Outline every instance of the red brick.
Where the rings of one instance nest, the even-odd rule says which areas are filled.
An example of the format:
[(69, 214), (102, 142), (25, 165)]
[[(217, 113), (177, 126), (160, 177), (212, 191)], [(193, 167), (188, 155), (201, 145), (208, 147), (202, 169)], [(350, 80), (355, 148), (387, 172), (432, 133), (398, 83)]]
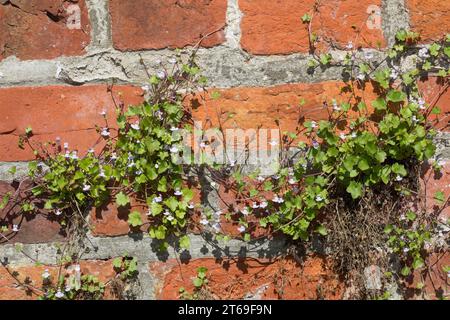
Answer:
[[(31, 139), (33, 143), (53, 141), (59, 136), (62, 143), (68, 142), (70, 150), (77, 149), (84, 152), (95, 144), (99, 138), (94, 125), (105, 126), (105, 121), (100, 114), (102, 110), (107, 110), (107, 117), (110, 128), (115, 126), (115, 105), (106, 86), (96, 85), (92, 86), (71, 87), (65, 86), (31, 87), (5, 88), (0, 89), (0, 161), (22, 161), (35, 159), (29, 147), (22, 150), (17, 147), (18, 135), (24, 134), (26, 126), (32, 126), (34, 135)], [(120, 92), (126, 105), (142, 103), (142, 89), (126, 86), (119, 86), (112, 89), (117, 100)]]
[(450, 32), (450, 1), (432, 0), (406, 0), (406, 4), (410, 15), (410, 23), (412, 30), (420, 33), (421, 37), (424, 42), (431, 42), (434, 40), (438, 40)]
[[(242, 234), (238, 229), (240, 223), (237, 222), (242, 215), (238, 212), (244, 208), (244, 207), (251, 208), (253, 201), (243, 201), (236, 197), (236, 191), (227, 189), (224, 185), (219, 185), (219, 205), (223, 213), (220, 217), (220, 224), (222, 233), (237, 238), (242, 238)], [(265, 236), (272, 237), (273, 230), (269, 228), (262, 228), (259, 223), (260, 217), (264, 216), (264, 210), (253, 210), (251, 214), (246, 219), (248, 226), (246, 233), (250, 234), (252, 238), (259, 238)], [(273, 198), (273, 193), (269, 192), (263, 192), (259, 195), (267, 199)], [(225, 216), (226, 212), (232, 214), (232, 221), (228, 221)]]
[[(271, 54), (286, 54), (298, 52), (308, 52), (309, 48), (307, 25), (302, 23), (301, 18), (306, 12), (312, 14), (315, 0), (298, 1), (294, 0), (242, 0), (238, 2), (244, 15), (242, 23), (242, 38), (241, 43), (243, 48), (250, 53), (266, 55)], [(339, 47), (345, 47), (350, 40), (355, 46), (372, 47), (384, 46), (385, 42), (379, 21), (373, 22), (372, 13), (373, 8), (380, 12), (381, 0), (328, 0), (322, 2), (318, 14), (314, 16), (312, 29), (317, 35)], [(359, 35), (353, 30), (352, 25), (361, 31)], [(382, 19), (378, 14), (378, 19)]]
[[(121, 50), (136, 50), (147, 49), (178, 48), (196, 44), (202, 37), (225, 26), (227, 0), (203, 0), (199, 1), (191, 0), (130, 0), (126, 1), (118, 0), (111, 0), (110, 9), (112, 20), (112, 29), (114, 48)], [(205, 47), (211, 47), (224, 42), (224, 31), (219, 31), (206, 38), (201, 44)]]
[[(228, 299), (232, 300), (244, 298), (248, 294), (254, 294), (260, 291), (260, 299), (276, 300), (274, 299), (304, 300), (321, 298), (332, 299), (341, 299), (343, 288), (336, 275), (331, 272), (325, 261), (315, 256), (307, 259), (303, 266), (290, 259), (282, 259), (275, 261), (249, 259), (239, 260), (230, 260), (200, 259), (193, 260), (186, 264), (179, 264), (175, 259), (164, 262), (150, 263), (150, 272), (157, 278), (156, 287), (159, 299), (170, 300), (175, 300), (179, 298), (179, 289), (183, 287), (189, 292), (193, 293), (192, 279), (197, 275), (197, 268), (204, 267), (208, 268), (207, 276), (209, 281), (208, 288), (211, 294), (217, 299)], [(323, 296), (317, 296), (320, 290)]]
[(450, 219), (450, 206), (448, 205), (444, 207), (441, 203), (434, 199), (436, 192), (443, 192), (446, 200), (450, 195), (450, 161), (446, 160), (441, 163), (442, 169), (440, 173), (435, 173), (428, 165), (424, 165), (424, 167), (421, 179), (422, 196), (426, 196), (426, 200), (427, 210), (428, 213), (439, 214), (440, 219)]
[[(228, 89), (210, 89), (207, 95), (198, 95), (190, 100), (194, 120), (203, 121), (203, 130), (212, 127), (218, 127), (220, 119), (223, 128), (258, 129), (258, 127), (266, 129), (275, 129), (279, 127), (275, 120), (279, 121), (281, 131), (288, 131), (295, 132), (299, 124), (307, 120), (321, 120), (328, 119), (329, 113), (333, 111), (331, 103), (334, 98), (340, 103), (347, 101), (349, 95), (341, 90), (344, 84), (337, 81), (310, 84), (291, 84), (268, 87), (243, 87)], [(367, 89), (363, 92), (355, 88), (357, 94), (364, 94), (366, 99), (374, 99), (373, 88), (368, 85)], [(220, 98), (214, 100), (211, 95), (216, 92), (220, 93)], [(300, 100), (305, 99), (305, 104), (300, 107)], [(230, 119), (226, 119), (228, 114), (234, 115)], [(324, 102), (328, 103), (328, 109), (324, 106)]]
[[(0, 59), (10, 56), (15, 56), (22, 60), (37, 59), (50, 59), (62, 56), (72, 56), (85, 54), (85, 47), (90, 43), (90, 23), (85, 0), (11, 0), (0, 6)], [(74, 16), (78, 19), (78, 25), (71, 23)], [(78, 11), (71, 11), (74, 7)]]
[[(146, 214), (148, 211), (146, 204), (140, 204), (135, 201), (132, 201), (132, 206), (123, 208), (123, 207), (118, 208), (116, 204), (113, 202), (106, 204), (102, 207), (92, 209), (90, 215), (90, 220), (92, 228), (92, 233), (97, 236), (116, 236), (125, 235), (132, 231), (128, 223), (128, 216), (133, 211), (137, 211), (141, 213), (141, 217), (144, 223), (148, 221)], [(144, 227), (140, 228), (144, 231)]]
[[(17, 286), (18, 282), (7, 271), (5, 267), (0, 266), (0, 300), (33, 300), (37, 299), (39, 295), (39, 291), (28, 291)], [(46, 269), (50, 272), (52, 281), (56, 279), (59, 271), (59, 266), (46, 266), (27, 265), (23, 266), (9, 266), (9, 271), (18, 273), (17, 277), (22, 284), (27, 279), (32, 282), (27, 283), (36, 288), (41, 289), (43, 284), (42, 280), (42, 275)], [(80, 264), (82, 274), (88, 274), (96, 276), (101, 282), (105, 283), (109, 280), (113, 280), (116, 274), (113, 268), (112, 260), (107, 261), (81, 261)], [(108, 287), (104, 298), (111, 299), (114, 297)], [(63, 275), (67, 275), (69, 271), (67, 267), (63, 267), (61, 273)]]
[[(59, 222), (54, 219), (55, 217), (50, 215), (46, 212), (41, 212), (30, 214), (22, 214), (20, 208), (8, 205), (2, 210), (0, 210), (0, 226), (4, 226), (8, 227), (9, 231), (2, 234), (5, 237), (0, 237), (0, 244), (25, 243), (42, 243), (56, 241), (63, 241), (65, 238), (65, 234), (61, 228)], [(17, 189), (5, 182), (0, 181), (0, 199), (2, 199), (5, 194), (9, 192), (14, 195)], [(19, 232), (13, 232), (12, 229), (13, 225), (18, 225), (19, 229)]]
[[(415, 272), (408, 286), (406, 293), (408, 298), (415, 299), (440, 299), (444, 298), (447, 299), (450, 297), (449, 284), (449, 275), (442, 268), (450, 266), (450, 253), (448, 252), (432, 253), (427, 259), (428, 270), (418, 271)], [(417, 290), (417, 286), (420, 282), (425, 287), (421, 290)]]
[[(90, 221), (92, 228), (92, 233), (97, 236), (105, 237), (112, 236), (119, 236), (128, 234), (131, 231), (139, 231), (135, 229), (130, 229), (128, 222), (128, 217), (131, 212), (136, 211), (140, 212), (142, 220), (146, 224), (139, 229), (145, 233), (148, 229), (149, 216), (147, 216), (148, 210), (148, 206), (144, 203), (131, 199), (131, 207), (118, 208), (114, 201), (107, 203), (101, 207), (93, 208), (90, 213)], [(189, 184), (189, 188), (194, 191), (193, 203), (197, 204), (201, 204), (201, 191), (195, 186)]]
[(424, 98), (428, 105), (439, 107), (441, 111), (441, 115), (430, 115), (429, 119), (435, 121), (434, 125), (437, 129), (444, 130), (448, 130), (448, 126), (450, 122), (450, 95), (449, 84), (450, 78), (449, 78), (430, 77), (426, 79), (419, 82), (419, 88), (424, 97)]

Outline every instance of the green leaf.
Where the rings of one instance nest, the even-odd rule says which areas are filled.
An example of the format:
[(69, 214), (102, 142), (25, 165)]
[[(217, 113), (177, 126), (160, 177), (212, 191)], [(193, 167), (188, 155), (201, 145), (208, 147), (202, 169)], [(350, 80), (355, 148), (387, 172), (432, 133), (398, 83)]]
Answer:
[(426, 61), (423, 65), (423, 67), (422, 65), (423, 70), (427, 71), (431, 69), (432, 65), (430, 61)]
[(386, 166), (381, 169), (380, 176), (381, 180), (386, 184), (388, 184), (390, 179), (391, 169), (391, 167), (390, 166)]
[(382, 88), (387, 89), (389, 86), (389, 84), (390, 70), (386, 68), (386, 69), (376, 71), (374, 75), (374, 80), (379, 83)]
[(163, 211), (163, 207), (159, 203), (153, 202), (150, 205), (150, 210), (153, 216), (157, 216), (158, 215)]
[(372, 105), (376, 110), (380, 111), (385, 110), (387, 109), (387, 105), (386, 101), (382, 98), (375, 99), (377, 100), (372, 101)]
[(113, 261), (113, 267), (117, 269), (120, 269), (122, 266), (122, 258), (118, 258), (120, 257), (116, 258)]
[(357, 107), (359, 111), (363, 111), (363, 110), (367, 109), (367, 105), (363, 102), (359, 102), (357, 106)]
[(0, 203), (0, 209), (4, 209), (8, 203), (10, 199), (11, 193), (7, 192), (9, 193), (5, 194), (2, 198), (2, 201)]
[(429, 48), (430, 54), (433, 56), (437, 56), (441, 47), (439, 44), (435, 43), (433, 43)]
[(434, 107), (432, 110), (431, 114), (436, 115), (442, 114), (441, 113), (441, 109), (438, 107)]
[(149, 234), (151, 238), (154, 238), (160, 240), (164, 240), (166, 237), (166, 232), (167, 228), (163, 225), (161, 225), (157, 227), (151, 227), (149, 231)]
[(183, 200), (186, 202), (188, 202), (192, 200), (194, 196), (194, 192), (190, 189), (185, 188), (182, 190), (183, 196)]
[(146, 167), (145, 168), (145, 173), (148, 178), (148, 179), (153, 180), (155, 180), (158, 176), (157, 172), (156, 174), (156, 169), (154, 167), (148, 166)]
[(403, 164), (396, 163), (392, 165), (392, 172), (403, 177), (405, 177), (407, 174), (407, 172)]
[(177, 199), (175, 197), (171, 197), (167, 199), (164, 202), (169, 209), (173, 212), (175, 212), (177, 208), (179, 203)]
[(412, 267), (413, 267), (415, 271), (416, 270), (421, 268), (425, 265), (423, 259), (419, 257), (416, 257), (413, 262)]
[(15, 174), (17, 170), (16, 166), (12, 166), (8, 171), (11, 175), (14, 175)]
[(78, 200), (82, 202), (86, 197), (84, 194), (79, 192), (80, 193), (76, 193), (75, 195)]
[(203, 280), (197, 277), (197, 279), (196, 277), (193, 281), (194, 286), (198, 288), (202, 287), (203, 283)]
[(190, 240), (188, 236), (186, 235), (182, 236), (179, 240), (180, 249), (181, 248), (186, 249), (186, 250), (190, 248)]
[(439, 70), (438, 75), (440, 77), (446, 77), (448, 73), (446, 70)]
[(31, 127), (32, 126), (28, 126), (25, 130), (25, 132), (27, 136), (31, 136), (33, 132), (33, 131)]
[(22, 207), (22, 210), (26, 212), (30, 212), (33, 211), (35, 207), (34, 206), (32, 203), (23, 203), (21, 207)]
[(408, 220), (413, 221), (416, 219), (417, 215), (412, 211), (408, 211), (407, 215), (406, 215), (408, 219)]
[(316, 230), (316, 232), (323, 236), (326, 236), (328, 233), (327, 229), (322, 225), (319, 225)]
[(53, 208), (53, 201), (51, 200), (49, 200), (45, 202), (44, 209), (48, 210), (52, 210)]
[(130, 213), (128, 219), (128, 223), (133, 227), (137, 227), (142, 225), (143, 223), (141, 218), (141, 214), (139, 212), (135, 211), (134, 211)]
[(217, 91), (215, 91), (211, 93), (211, 97), (213, 100), (217, 100), (221, 98), (221, 93)]
[(150, 83), (154, 85), (158, 84), (160, 81), (154, 74), (150, 79)]
[(387, 100), (395, 103), (397, 102), (401, 102), (405, 100), (406, 98), (406, 94), (403, 92), (395, 90), (390, 90), (387, 95)]
[(208, 270), (206, 267), (200, 267), (198, 268), (197, 269), (197, 275), (200, 279), (204, 279), (206, 278), (206, 274)]
[(407, 31), (405, 29), (401, 29), (403, 30), (398, 31), (395, 36), (398, 41), (402, 41), (402, 42), (406, 40), (407, 36)]
[(351, 181), (349, 185), (346, 190), (347, 192), (351, 194), (353, 199), (358, 199), (362, 194), (362, 184), (354, 181)]
[(343, 162), (344, 167), (349, 171), (351, 171), (356, 163), (358, 159), (354, 156), (352, 155), (348, 155)]
[(445, 196), (444, 192), (440, 191), (439, 191), (435, 193), (434, 198), (436, 200), (441, 204), (444, 204), (445, 202)]
[(160, 192), (167, 192), (168, 188), (167, 190), (167, 180), (166, 176), (164, 176), (158, 181), (158, 185), (157, 190)]
[(148, 154), (151, 155), (156, 151), (160, 149), (160, 142), (150, 137), (146, 137), (143, 141), (143, 142), (146, 147)]
[(127, 206), (130, 202), (129, 196), (125, 195), (122, 191), (116, 195), (116, 203), (117, 203), (119, 207), (123, 207)]
[(360, 160), (358, 164), (358, 168), (362, 171), (365, 171), (369, 169), (370, 167), (370, 166), (367, 160), (363, 158), (363, 159)]
[(324, 65), (328, 65), (331, 61), (332, 57), (330, 54), (321, 54), (320, 57), (320, 63)]
[(347, 102), (343, 103), (342, 102), (341, 108), (342, 106), (342, 110), (346, 112), (350, 110), (351, 106), (351, 104)]
[(375, 156), (375, 158), (379, 163), (383, 163), (386, 159), (387, 155), (384, 151), (378, 151)]
[(394, 227), (391, 225), (386, 225), (386, 227), (384, 229), (384, 233), (389, 234), (394, 230)]
[(264, 191), (270, 191), (274, 188), (273, 184), (270, 180), (266, 180), (264, 183), (263, 187), (264, 189)]
[(309, 23), (311, 20), (311, 16), (307, 13), (305, 13), (302, 17), (301, 19), (303, 23)]
[(411, 271), (412, 270), (408, 267), (406, 266), (402, 268), (401, 273), (402, 275), (406, 277), (406, 276), (410, 275)]
[(68, 181), (63, 177), (59, 177), (56, 182), (58, 186), (60, 189), (64, 189), (64, 188), (68, 183)]
[(444, 53), (450, 58), (450, 45), (449, 47), (445, 47), (444, 49)]
[(133, 273), (137, 271), (137, 260), (138, 259), (134, 258), (129, 262), (128, 268), (128, 272), (130, 273)]

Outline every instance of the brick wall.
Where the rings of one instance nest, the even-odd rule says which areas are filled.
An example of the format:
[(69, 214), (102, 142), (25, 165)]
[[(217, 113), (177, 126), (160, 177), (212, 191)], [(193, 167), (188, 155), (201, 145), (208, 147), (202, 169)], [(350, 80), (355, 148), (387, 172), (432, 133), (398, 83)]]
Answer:
[[(160, 60), (165, 64), (176, 48), (194, 46), (203, 35), (211, 33), (198, 52), (199, 62), (212, 87), (222, 92), (220, 99), (210, 101), (209, 110), (223, 110), (235, 113), (234, 124), (241, 128), (274, 127), (274, 119), (278, 119), (287, 130), (294, 128), (300, 112), (294, 106), (303, 96), (307, 101), (306, 110), (338, 95), (342, 71), (339, 66), (308, 73), (308, 38), (299, 18), (315, 4), (313, 0), (64, 0), (0, 0), (0, 195), (14, 189), (13, 176), (7, 172), (11, 166), (18, 166), (17, 177), (22, 174), (33, 155), (30, 149), (17, 149), (17, 137), (31, 124), (35, 141), (49, 141), (59, 137), (80, 151), (88, 149), (96, 138), (95, 125), (101, 121), (100, 111), (106, 109), (113, 116), (113, 102), (106, 86), (115, 80), (114, 95), (121, 95), (126, 104), (136, 104), (143, 100), (142, 86), (147, 78), (142, 58), (150, 72), (158, 72)], [(312, 254), (301, 268), (295, 261), (275, 259), (286, 250), (285, 239), (273, 239), (251, 244), (234, 240), (226, 244), (212, 244), (200, 235), (191, 234), (192, 246), (189, 255), (179, 257), (170, 249), (165, 257), (154, 253), (151, 239), (131, 234), (125, 217), (112, 206), (92, 211), (89, 217), (96, 229), (85, 241), (89, 251), (84, 256), (81, 268), (106, 279), (112, 276), (111, 259), (126, 253), (138, 258), (140, 287), (135, 292), (140, 299), (175, 298), (179, 287), (192, 288), (191, 280), (198, 266), (207, 266), (211, 272), (212, 292), (221, 298), (269, 298), (314, 299), (322, 297), (337, 299), (344, 297), (344, 289), (325, 261)], [(334, 52), (339, 55), (349, 41), (373, 53), (375, 60), (384, 56), (383, 49), (392, 44), (396, 31), (407, 26), (422, 33), (425, 44), (450, 32), (450, 2), (433, 0), (324, 0), (320, 14), (314, 21), (314, 28), (335, 45)], [(7, 242), (0, 239), (0, 257), (38, 283), (45, 267), (53, 273), (57, 255), (56, 243), (67, 241), (57, 223), (39, 215), (21, 221), (21, 232)], [(450, 136), (443, 131), (439, 136), (439, 159), (445, 163), (444, 175), (426, 181), (431, 188), (449, 191), (450, 149)], [(0, 299), (31, 299), (36, 298), (15, 287), (13, 279), (0, 267)], [(446, 91), (440, 97), (439, 104), (447, 115), (450, 111), (450, 92)], [(424, 92), (430, 94), (440, 89), (438, 84), (431, 80), (424, 84)], [(214, 188), (205, 198), (216, 208), (221, 206)], [(208, 118), (206, 107), (202, 106), (193, 114), (199, 121)], [(25, 255), (16, 252), (13, 246), (22, 242)], [(364, 36), (355, 38), (353, 26), (358, 26)], [(280, 296), (279, 288), (282, 274), (287, 281)], [(321, 120), (324, 116), (319, 110), (309, 115)], [(47, 266), (35, 266), (31, 256)]]

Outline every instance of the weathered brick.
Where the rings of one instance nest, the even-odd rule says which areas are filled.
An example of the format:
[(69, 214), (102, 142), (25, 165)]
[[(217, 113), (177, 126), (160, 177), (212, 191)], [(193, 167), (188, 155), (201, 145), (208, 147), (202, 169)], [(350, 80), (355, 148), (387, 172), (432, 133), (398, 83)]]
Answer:
[[(113, 201), (106, 203), (101, 207), (93, 208), (90, 213), (90, 221), (92, 228), (92, 233), (96, 236), (104, 237), (125, 235), (139, 230), (130, 227), (128, 223), (128, 216), (133, 211), (137, 211), (141, 213), (141, 217), (144, 225), (139, 229), (144, 232), (148, 230), (148, 223), (150, 220), (148, 216), (148, 204), (140, 202), (131, 197), (131, 205), (126, 207), (118, 207)], [(201, 192), (198, 187), (189, 184), (189, 188), (194, 191), (193, 203), (197, 204), (201, 204)]]
[[(210, 89), (207, 95), (198, 95), (189, 102), (192, 108), (193, 118), (204, 123), (203, 130), (212, 127), (218, 127), (220, 122), (223, 129), (256, 129), (260, 127), (264, 129), (274, 129), (279, 128), (283, 131), (296, 132), (297, 126), (307, 120), (326, 120), (332, 111), (332, 100), (336, 99), (339, 104), (347, 101), (349, 94), (342, 91), (343, 83), (336, 81), (309, 84), (291, 84), (268, 87), (242, 87), (227, 89)], [(364, 92), (365, 98), (369, 101), (375, 97), (373, 88), (368, 85)], [(361, 90), (354, 88), (358, 94), (362, 94)], [(304, 99), (304, 106), (300, 103)], [(218, 92), (220, 97), (215, 97)], [(326, 102), (328, 107), (324, 106)]]
[[(301, 18), (306, 12), (312, 14), (314, 6), (317, 1), (313, 0), (300, 1), (292, 0), (240, 0), (239, 4), (244, 15), (242, 23), (242, 38), (241, 43), (243, 48), (250, 53), (266, 55), (271, 54), (285, 54), (309, 51), (309, 43), (307, 25), (303, 24)], [(374, 48), (385, 44), (381, 28), (381, 0), (329, 0), (321, 2), (318, 13), (313, 16), (312, 31), (331, 45), (344, 48), (351, 40), (354, 46), (358, 46)], [(356, 30), (362, 31), (357, 34)]]
[[(33, 143), (55, 141), (57, 137), (61, 137), (61, 143), (68, 142), (70, 150), (78, 149), (82, 153), (94, 146), (100, 137), (95, 130), (95, 125), (106, 126), (105, 121), (100, 113), (106, 109), (109, 127), (115, 127), (115, 106), (111, 95), (106, 86), (94, 85), (92, 86), (73, 87), (61, 86), (0, 88), (0, 161), (22, 161), (34, 159), (31, 149), (26, 145), (24, 150), (18, 148), (18, 135), (24, 134), (26, 127), (32, 126), (34, 136), (30, 139)], [(127, 104), (137, 104), (143, 101), (142, 89), (126, 86), (118, 86), (113, 89), (114, 96), (118, 102), (120, 92), (122, 100)]]
[[(218, 204), (223, 213), (220, 217), (220, 225), (222, 233), (235, 237), (242, 238), (243, 233), (238, 230), (239, 226), (238, 220), (242, 216), (241, 212), (246, 206), (249, 211), (253, 203), (254, 202), (238, 200), (237, 194), (235, 190), (231, 190), (222, 185), (220, 185), (218, 189)], [(245, 232), (250, 234), (252, 238), (257, 238), (265, 236), (272, 237), (273, 230), (261, 227), (259, 221), (261, 217), (266, 216), (265, 210), (259, 209), (252, 210), (252, 214), (246, 217), (246, 221), (248, 222), (248, 226)], [(259, 198), (272, 199), (273, 197), (273, 192), (262, 192)], [(232, 221), (228, 221), (225, 216), (226, 213), (230, 213), (233, 217)]]
[[(23, 243), (42, 243), (56, 241), (63, 241), (66, 236), (57, 220), (56, 222), (55, 216), (50, 215), (46, 212), (42, 212), (30, 214), (23, 214), (18, 206), (7, 205), (4, 209), (0, 210), (0, 226), (8, 227), (8, 231), (4, 233), (2, 237), (0, 237), (0, 244)], [(16, 192), (17, 187), (14, 187), (10, 184), (0, 181), (0, 200), (7, 193), (14, 195)], [(19, 232), (12, 231), (13, 225), (18, 225)], [(21, 188), (23, 191), (24, 187)]]
[[(123, 207), (118, 207), (113, 201), (106, 204), (102, 207), (92, 209), (90, 215), (90, 220), (92, 228), (92, 233), (97, 236), (116, 236), (125, 235), (135, 230), (131, 230), (128, 221), (128, 217), (131, 212), (136, 211), (141, 213), (142, 222), (148, 222), (147, 215), (148, 210), (146, 205), (133, 200), (131, 206)], [(146, 230), (143, 226), (140, 230)]]
[(406, 0), (406, 4), (409, 11), (411, 28), (415, 31), (420, 33), (421, 37), (424, 42), (431, 42), (440, 38), (441, 38), (450, 32), (450, 1), (432, 0)]
[[(130, 0), (126, 1), (118, 0), (112, 0), (109, 5), (112, 18), (112, 29), (114, 48), (121, 50), (159, 49), (168, 47), (173, 48), (178, 48), (196, 44), (201, 38), (225, 26), (225, 20), (227, 0), (204, 0), (200, 1), (184, 0)], [(224, 31), (218, 31), (211, 35), (202, 42), (203, 47), (211, 47), (224, 42)]]
[(157, 295), (159, 299), (170, 300), (175, 300), (179, 298), (179, 289), (182, 287), (193, 293), (192, 279), (197, 275), (197, 268), (204, 267), (208, 268), (207, 276), (209, 281), (208, 290), (212, 297), (219, 299), (241, 299), (245, 298), (264, 299), (316, 299), (320, 298), (333, 299), (339, 299), (342, 294), (342, 286), (336, 275), (331, 272), (325, 261), (316, 257), (311, 257), (305, 261), (303, 266), (290, 259), (281, 259), (276, 261), (247, 259), (235, 260), (196, 259), (180, 265), (176, 260), (161, 262), (150, 263), (150, 271), (158, 280), (156, 284)]
[[(357, 99), (350, 99), (349, 89), (344, 89), (344, 83), (337, 81), (330, 81), (310, 84), (304, 83), (280, 85), (269, 87), (239, 87), (228, 89), (212, 88), (205, 94), (198, 94), (187, 100), (187, 104), (191, 107), (194, 120), (202, 123), (202, 129), (216, 128), (220, 126), (224, 129), (281, 129), (281, 131), (298, 132), (305, 120), (326, 120), (332, 112), (332, 100), (335, 99), (339, 103), (350, 101), (355, 111), (357, 103), (363, 99), (371, 111), (371, 102), (379, 96), (376, 88), (367, 82), (365, 88), (353, 87)], [(436, 129), (445, 130), (449, 122), (450, 91), (444, 80), (436, 77), (431, 77), (420, 82), (419, 87), (427, 103), (441, 108), (441, 115), (430, 115), (430, 120), (435, 120), (434, 125)], [(350, 111), (351, 117), (358, 116), (357, 112)], [(300, 132), (299, 139), (306, 141), (305, 137)], [(302, 106), (300, 101), (305, 101)]]
[(419, 88), (425, 99), (427, 106), (429, 105), (438, 107), (442, 112), (438, 115), (430, 115), (429, 119), (434, 121), (434, 126), (438, 129), (448, 131), (448, 126), (450, 122), (450, 94), (449, 85), (450, 78), (449, 78), (430, 77), (419, 82)]
[(445, 206), (441, 203), (435, 199), (436, 192), (444, 192), (444, 198), (447, 199), (450, 195), (450, 161), (446, 160), (441, 160), (442, 169), (440, 173), (436, 173), (429, 165), (424, 165), (421, 178), (421, 182), (422, 196), (426, 197), (427, 212), (431, 214), (438, 215), (442, 219), (450, 219), (450, 205)]
[(62, 56), (82, 55), (90, 41), (90, 24), (87, 7), (84, 0), (12, 0), (3, 2), (0, 6), (0, 60), (9, 56), (15, 56), (22, 60), (37, 59), (50, 59)]
[[(23, 266), (8, 266), (9, 272), (15, 272), (16, 279), (9, 273), (5, 267), (0, 266), (0, 300), (35, 300), (43, 293), (36, 290), (26, 290), (26, 288), (20, 287), (19, 288), (17, 278), (22, 284), (26, 283), (33, 288), (42, 289), (43, 281), (42, 275), (46, 269), (51, 274), (50, 278), (53, 282), (57, 278), (60, 268), (57, 266), (46, 266), (27, 265)], [(106, 261), (80, 261), (81, 274), (88, 274), (96, 276), (101, 281), (105, 283), (109, 280), (114, 279), (116, 273), (113, 268), (112, 260)], [(113, 299), (114, 297), (111, 291), (107, 287), (105, 298), (108, 299)], [(61, 275), (66, 275), (70, 273), (67, 265), (61, 269)]]
[[(450, 264), (450, 252), (440, 252), (431, 254), (427, 259), (427, 264), (429, 268), (420, 272), (416, 271), (413, 275), (406, 292), (407, 298), (414, 299), (434, 299), (432, 300), (441, 299), (447, 299), (450, 297), (449, 284), (449, 280), (450, 274), (444, 271), (444, 267), (448, 267)], [(424, 285), (423, 290), (418, 290), (417, 287), (420, 284)]]

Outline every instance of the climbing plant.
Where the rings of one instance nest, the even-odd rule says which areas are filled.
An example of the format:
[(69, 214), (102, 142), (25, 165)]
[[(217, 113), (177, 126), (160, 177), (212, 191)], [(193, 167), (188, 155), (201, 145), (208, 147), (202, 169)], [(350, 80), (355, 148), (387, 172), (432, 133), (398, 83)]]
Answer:
[[(206, 81), (195, 61), (195, 54), (184, 60), (181, 54), (170, 61), (171, 68), (161, 66), (161, 71), (149, 78), (149, 83), (144, 86), (146, 100), (142, 105), (128, 107), (112, 95), (116, 108), (116, 124), (109, 124), (104, 110), (104, 124), (97, 126), (99, 139), (85, 155), (58, 140), (42, 144), (33, 142), (33, 128), (27, 128), (18, 145), (34, 149), (36, 160), (30, 163), (26, 190), (3, 196), (0, 208), (9, 212), (32, 214), (43, 210), (58, 221), (68, 233), (84, 234), (90, 227), (87, 215), (90, 210), (110, 202), (129, 210), (128, 221), (131, 231), (148, 233), (150, 237), (161, 241), (161, 249), (168, 249), (171, 235), (177, 239), (174, 244), (177, 248), (189, 249), (188, 227), (194, 226), (213, 231), (219, 241), (237, 237), (249, 241), (256, 240), (255, 231), (260, 228), (265, 229), (265, 236), (282, 233), (296, 245), (300, 242), (309, 244), (317, 237), (323, 240), (338, 272), (363, 287), (352, 275), (355, 271), (361, 276), (365, 267), (377, 260), (385, 272), (395, 273), (395, 280), (401, 285), (415, 270), (426, 272), (426, 248), (438, 227), (437, 215), (449, 204), (442, 191), (431, 196), (441, 205), (436, 212), (430, 213), (420, 186), (422, 167), (428, 162), (436, 173), (442, 169), (438, 162), (432, 160), (437, 150), (433, 140), (436, 134), (435, 125), (446, 120), (433, 99), (426, 99), (418, 85), (419, 81), (432, 73), (446, 89), (449, 83), (450, 35), (430, 45), (419, 45), (420, 36), (414, 32), (403, 30), (397, 33), (395, 45), (380, 59), (376, 59), (371, 51), (356, 48), (349, 42), (345, 56), (317, 52), (316, 44), (321, 39), (310, 34), (311, 55), (310, 72), (333, 66), (342, 67), (344, 82), (341, 97), (324, 102), (322, 108), (328, 112), (328, 118), (318, 121), (305, 119), (297, 132), (283, 132), (281, 140), (270, 142), (281, 146), (280, 168), (274, 175), (264, 176), (258, 171), (246, 173), (245, 166), (238, 164), (215, 165), (207, 168), (215, 180), (234, 192), (235, 200), (227, 205), (227, 212), (213, 211), (194, 201), (194, 190), (189, 186), (191, 166), (179, 162), (180, 153), (191, 146), (183, 145), (181, 131), (193, 132), (188, 97), (205, 88)], [(84, 297), (95, 298), (103, 293), (104, 285), (90, 275), (82, 276), (77, 292), (67, 291), (63, 296), (70, 298)], [(134, 273), (135, 262), (127, 258), (113, 263), (123, 276)], [(236, 225), (237, 235), (223, 233), (222, 222)], [(48, 287), (45, 298), (63, 298), (61, 291)], [(20, 226), (2, 226), (2, 234), (20, 232)], [(310, 31), (313, 14), (309, 13), (301, 19)], [(197, 277), (197, 289), (205, 284), (205, 277)], [(397, 273), (392, 259), (400, 261), (401, 266)], [(285, 156), (294, 148), (297, 152), (296, 157)], [(299, 142), (300, 136), (305, 136), (308, 142)], [(302, 101), (298, 106), (300, 111), (306, 101)], [(409, 203), (419, 203), (414, 210)]]

